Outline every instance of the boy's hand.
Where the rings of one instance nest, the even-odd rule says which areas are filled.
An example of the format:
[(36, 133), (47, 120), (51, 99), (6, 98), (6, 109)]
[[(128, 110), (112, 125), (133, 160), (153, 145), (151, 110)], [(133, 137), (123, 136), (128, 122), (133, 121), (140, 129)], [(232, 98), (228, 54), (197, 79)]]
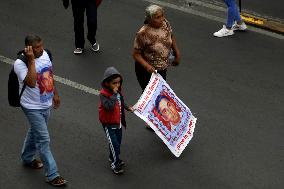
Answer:
[(131, 112), (132, 113), (136, 110), (132, 107), (134, 106), (126, 106), (125, 110), (126, 108), (126, 110)]
[(113, 90), (113, 91), (116, 95), (118, 92), (118, 87), (114, 87)]
[(131, 106), (129, 106), (128, 109), (130, 111), (133, 113), (135, 109)]

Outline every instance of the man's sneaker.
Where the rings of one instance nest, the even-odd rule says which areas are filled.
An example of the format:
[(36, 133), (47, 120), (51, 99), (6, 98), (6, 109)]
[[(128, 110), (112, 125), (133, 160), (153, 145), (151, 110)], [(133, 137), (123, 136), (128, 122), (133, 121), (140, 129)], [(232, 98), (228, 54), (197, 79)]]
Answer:
[(238, 30), (243, 31), (247, 29), (247, 27), (245, 23), (244, 22), (241, 24), (237, 24), (237, 22), (235, 22), (232, 27), (232, 30), (235, 30), (233, 31)]
[(99, 44), (97, 42), (91, 46), (91, 50), (95, 51), (93, 52), (98, 52), (99, 50)]
[(83, 53), (83, 49), (81, 48), (75, 48), (74, 52), (73, 50), (74, 54), (78, 55)]
[(113, 170), (114, 174), (121, 174), (125, 171), (119, 166), (116, 166)]
[(234, 31), (231, 29), (227, 29), (225, 25), (223, 25), (223, 28), (213, 34), (215, 37), (222, 37), (229, 36), (234, 34)]

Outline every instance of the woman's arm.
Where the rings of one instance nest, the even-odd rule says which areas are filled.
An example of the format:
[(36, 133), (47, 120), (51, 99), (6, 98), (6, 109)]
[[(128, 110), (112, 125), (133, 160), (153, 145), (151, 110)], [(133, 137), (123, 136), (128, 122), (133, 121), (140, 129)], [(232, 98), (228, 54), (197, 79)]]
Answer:
[(172, 48), (174, 53), (175, 59), (173, 62), (173, 65), (176, 66), (180, 63), (180, 52), (177, 45), (176, 40), (176, 39), (172, 33)]
[(135, 61), (137, 62), (144, 67), (147, 71), (147, 72), (151, 73), (155, 72), (155, 68), (146, 61), (142, 56), (139, 50), (135, 49), (133, 50), (133, 54), (132, 54)]

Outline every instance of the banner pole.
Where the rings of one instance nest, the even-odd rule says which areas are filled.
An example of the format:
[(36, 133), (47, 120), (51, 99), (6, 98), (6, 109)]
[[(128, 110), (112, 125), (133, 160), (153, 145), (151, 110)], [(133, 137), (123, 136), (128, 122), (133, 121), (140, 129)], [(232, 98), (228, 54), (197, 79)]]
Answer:
[(241, 0), (239, 0), (239, 9), (241, 13), (241, 11), (242, 5)]

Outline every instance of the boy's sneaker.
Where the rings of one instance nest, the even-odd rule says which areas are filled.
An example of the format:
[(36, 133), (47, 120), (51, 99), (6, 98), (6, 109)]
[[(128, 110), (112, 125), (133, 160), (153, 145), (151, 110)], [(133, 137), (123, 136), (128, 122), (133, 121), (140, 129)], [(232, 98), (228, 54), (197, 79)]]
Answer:
[(110, 158), (108, 159), (109, 163), (112, 163), (112, 159)]
[(223, 28), (213, 34), (215, 37), (222, 37), (229, 36), (234, 34), (234, 31), (231, 29), (227, 29), (225, 25), (223, 25)]
[(237, 24), (237, 22), (235, 22), (232, 27), (232, 30), (235, 30), (233, 31), (238, 30), (243, 31), (247, 29), (247, 27), (245, 23), (244, 22), (241, 24)]
[(99, 44), (97, 42), (91, 46), (91, 50), (95, 51), (93, 52), (98, 52), (99, 50)]
[(125, 171), (120, 167), (122, 166), (116, 166), (113, 170), (114, 174), (121, 174)]
[[(120, 159), (118, 164), (120, 165), (118, 166), (125, 166), (125, 162), (124, 161)], [(108, 159), (109, 163), (113, 163), (112, 162), (111, 158)]]
[(119, 166), (125, 166), (125, 162), (123, 160), (119, 160)]
[(72, 52), (77, 55), (78, 55), (83, 53), (83, 49), (81, 48), (74, 48), (76, 49)]

